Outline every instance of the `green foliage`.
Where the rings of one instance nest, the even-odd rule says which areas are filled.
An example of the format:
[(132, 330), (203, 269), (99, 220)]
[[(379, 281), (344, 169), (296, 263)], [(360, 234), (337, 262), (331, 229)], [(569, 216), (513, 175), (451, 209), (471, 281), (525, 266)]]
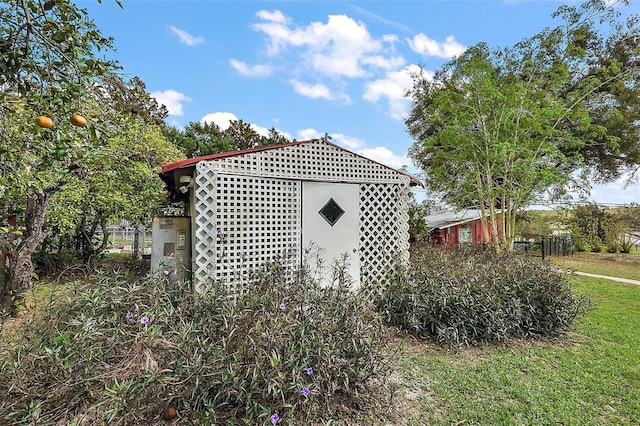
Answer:
[(270, 128), (268, 136), (260, 135), (250, 124), (240, 120), (232, 120), (227, 128), (223, 130), (215, 123), (190, 122), (185, 127), (184, 131), (167, 126), (164, 130), (165, 136), (177, 146), (181, 148), (186, 156), (190, 158), (225, 152), (287, 143), (291, 142), (275, 128)]
[(531, 239), (538, 238), (541, 236), (551, 234), (554, 217), (546, 211), (526, 211), (519, 214), (516, 221), (516, 234), (526, 239)]
[(118, 132), (104, 135), (104, 143), (85, 150), (82, 154), (82, 177), (69, 182), (56, 195), (46, 216), (46, 227), (53, 230), (53, 238), (49, 238), (49, 250), (59, 251), (65, 244), (76, 249), (76, 254), (85, 259), (96, 254), (104, 241), (96, 243), (92, 241), (96, 234), (96, 230), (101, 228), (103, 235), (107, 235), (107, 223), (116, 223), (123, 219), (135, 224), (149, 222), (165, 199), (162, 193), (162, 183), (157, 177), (157, 172), (162, 164), (183, 158), (182, 153), (164, 138), (160, 126), (145, 123), (140, 120), (128, 120), (116, 115), (112, 120), (120, 124)]
[(94, 284), (74, 283), (67, 299), (53, 301), (47, 310), (30, 325), (29, 337), (24, 347), (2, 365), (0, 377), (4, 386), (0, 390), (0, 419), (21, 424), (53, 425), (83, 422), (118, 424), (151, 424), (159, 420), (167, 407), (176, 407), (180, 424), (269, 424), (271, 415), (278, 413), (280, 424), (308, 424), (311, 420), (328, 419), (349, 408), (362, 407), (377, 397), (374, 383), (383, 383), (389, 368), (381, 320), (359, 295), (350, 292), (346, 281), (335, 282), (333, 287), (319, 288), (308, 270), (284, 267), (284, 261), (266, 266), (250, 275), (241, 293), (234, 293), (227, 286), (215, 285), (212, 293), (195, 295), (188, 288), (169, 283), (162, 277), (149, 277), (132, 282), (123, 270), (99, 276)]
[[(470, 47), (461, 55), (443, 66), (432, 78), (423, 74), (414, 76), (414, 85), (411, 91), (412, 109), (406, 121), (409, 133), (416, 139), (409, 156), (425, 171), (428, 188), (449, 204), (459, 209), (475, 207), (481, 209), (491, 227), (494, 247), (498, 250), (511, 247), (516, 212), (544, 197), (560, 198), (569, 189), (580, 191), (579, 179), (586, 176), (573, 173), (587, 165), (605, 180), (637, 169), (640, 159), (638, 140), (640, 109), (638, 93), (640, 21), (636, 15), (622, 23), (618, 9), (598, 0), (590, 0), (578, 7), (562, 5), (553, 16), (562, 20), (560, 27), (544, 29), (532, 38), (523, 40), (511, 48), (491, 49), (483, 43)], [(497, 232), (501, 221), (503, 225), (503, 238)]]
[(378, 310), (385, 313), (389, 322), (422, 338), (433, 338), (438, 341), (454, 345), (466, 345), (482, 342), (500, 342), (522, 337), (528, 338), (555, 335), (568, 330), (579, 316), (585, 313), (588, 301), (573, 296), (566, 277), (553, 265), (532, 257), (467, 248), (445, 251), (431, 247), (422, 247), (412, 254), (412, 263), (407, 275), (397, 277), (387, 288), (384, 294), (377, 303)]
[(425, 242), (428, 238), (430, 229), (428, 227), (426, 221), (426, 217), (434, 206), (434, 204), (431, 200), (425, 199), (420, 203), (416, 202), (412, 192), (408, 211), (409, 221), (408, 219), (410, 242), (412, 243)]
[[(562, 152), (562, 144), (576, 142), (560, 132), (552, 124), (566, 113), (561, 103), (548, 101), (541, 89), (514, 77), (507, 69), (511, 59), (500, 52), (492, 51), (484, 44), (469, 48), (464, 54), (445, 65), (431, 80), (418, 80), (412, 94), (414, 107), (407, 121), (410, 133), (416, 140), (409, 153), (427, 174), (426, 183), (431, 191), (439, 195), (449, 204), (460, 209), (473, 207), (481, 210), (491, 227), (492, 242), (496, 250), (510, 248), (515, 233), (515, 217), (518, 210), (530, 204), (550, 187), (568, 181), (570, 169), (563, 166), (571, 161)], [(504, 232), (498, 232), (499, 222), (504, 219)]]
[(572, 238), (576, 243), (577, 251), (587, 251), (616, 253), (620, 251), (627, 253), (631, 250), (636, 237), (640, 229), (639, 213), (640, 209), (633, 205), (609, 209), (603, 208), (594, 203), (589, 203), (575, 208), (571, 215), (566, 220), (572, 231)]
[[(118, 63), (100, 57), (103, 52), (112, 48), (113, 40), (103, 37), (86, 11), (67, 0), (11, 0), (0, 5), (0, 86), (0, 171), (1, 223), (9, 217), (16, 217), (19, 229), (25, 229), (24, 238), (16, 239), (8, 233), (0, 231), (0, 245), (8, 251), (8, 267), (0, 282), (0, 305), (11, 312), (30, 284), (32, 273), (31, 257), (50, 235), (60, 241), (72, 232), (75, 239), (72, 243), (86, 259), (94, 255), (93, 233), (108, 220), (124, 217), (134, 222), (149, 217), (159, 198), (160, 183), (155, 177), (159, 164), (181, 158), (180, 152), (170, 146), (155, 127), (166, 117), (166, 111), (149, 96), (140, 78), (125, 80), (117, 74)], [(41, 128), (34, 123), (40, 114), (53, 120), (53, 128)], [(79, 112), (86, 120), (86, 127), (75, 127), (68, 119)]]
[[(102, 51), (112, 48), (112, 40), (102, 36), (85, 10), (77, 7), (68, 0), (45, 1), (37, 0), (11, 0), (0, 5), (0, 98), (0, 195), (3, 201), (2, 222), (9, 216), (17, 217), (18, 227), (25, 230), (23, 239), (15, 240), (5, 232), (0, 232), (0, 245), (7, 250), (8, 267), (0, 282), (0, 306), (12, 313), (29, 286), (33, 272), (30, 257), (49, 233), (43, 229), (44, 216), (54, 195), (64, 186), (83, 178), (82, 153), (99, 143), (99, 125), (90, 120), (87, 127), (75, 127), (68, 121), (72, 115), (83, 111), (84, 103), (100, 97), (102, 89), (99, 84), (101, 78), (116, 71), (117, 64), (99, 57)], [(35, 123), (36, 117), (41, 115), (50, 118), (54, 124), (51, 129), (38, 127)]]

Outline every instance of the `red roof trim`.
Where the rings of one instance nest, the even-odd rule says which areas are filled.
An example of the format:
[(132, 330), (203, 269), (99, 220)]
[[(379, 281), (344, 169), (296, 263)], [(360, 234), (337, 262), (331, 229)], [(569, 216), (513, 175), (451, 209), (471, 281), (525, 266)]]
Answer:
[[(225, 152), (203, 156), (191, 158), (172, 163), (168, 163), (161, 166), (161, 173), (166, 173), (177, 169), (190, 167), (202, 161), (207, 161), (238, 156), (246, 154), (299, 145), (307, 144), (319, 141), (319, 139), (310, 139), (312, 140), (301, 141), (269, 146), (253, 148), (242, 150)], [(424, 184), (414, 176), (406, 172), (392, 168), (346, 149), (323, 139), (323, 142), (336, 148), (362, 158), (409, 177), (413, 183), (424, 188)]]

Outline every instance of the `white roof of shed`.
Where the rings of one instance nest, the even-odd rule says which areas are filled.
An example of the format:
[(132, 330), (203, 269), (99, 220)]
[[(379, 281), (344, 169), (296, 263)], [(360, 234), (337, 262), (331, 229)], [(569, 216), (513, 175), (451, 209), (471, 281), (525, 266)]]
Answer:
[(472, 209), (465, 209), (457, 212), (449, 210), (440, 210), (432, 212), (432, 213), (424, 218), (428, 227), (433, 228), (438, 228), (442, 229), (470, 222), (472, 222), (481, 218), (481, 214), (480, 210)]

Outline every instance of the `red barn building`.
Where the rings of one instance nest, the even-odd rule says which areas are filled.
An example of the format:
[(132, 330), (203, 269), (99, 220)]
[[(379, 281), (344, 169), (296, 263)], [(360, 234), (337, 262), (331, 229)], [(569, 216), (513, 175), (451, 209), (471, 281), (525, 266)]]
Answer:
[(470, 244), (481, 245), (486, 242), (484, 236), (480, 210), (468, 209), (457, 212), (446, 210), (435, 211), (425, 218), (427, 226), (431, 229), (430, 234), (431, 241), (444, 248), (450, 248), (455, 247), (461, 244)]

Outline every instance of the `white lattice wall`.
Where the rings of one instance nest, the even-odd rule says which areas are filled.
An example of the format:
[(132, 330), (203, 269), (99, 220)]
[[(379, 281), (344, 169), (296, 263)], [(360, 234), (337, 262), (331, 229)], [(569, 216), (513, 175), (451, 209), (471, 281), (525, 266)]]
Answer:
[(215, 160), (215, 170), (222, 173), (253, 175), (290, 179), (362, 183), (405, 183), (405, 176), (387, 167), (321, 141), (316, 141), (302, 144), (285, 146), (278, 148)]
[(360, 235), (359, 248), (361, 269), (366, 270), (366, 282), (381, 282), (397, 263), (406, 263), (409, 259), (409, 237), (408, 214), (409, 185), (407, 180), (406, 185), (392, 184), (360, 184)]
[(199, 291), (206, 290), (207, 283), (214, 279), (240, 286), (242, 273), (254, 268), (279, 255), (294, 253), (300, 258), (301, 246), (301, 180), (359, 183), (360, 211), (359, 250), (361, 267), (367, 269), (367, 281), (379, 279), (398, 261), (406, 261), (408, 257), (408, 226), (407, 205), (409, 193), (409, 178), (391, 169), (321, 141), (287, 146), (198, 163), (195, 172), (194, 199), (194, 248), (193, 257), (195, 286)]
[(194, 278), (197, 290), (204, 291), (212, 279), (224, 281), (231, 285), (240, 285), (242, 274), (249, 270), (256, 268), (278, 255), (298, 254), (300, 250), (300, 181), (216, 173), (212, 163), (199, 163), (196, 179), (196, 205), (194, 270)]

